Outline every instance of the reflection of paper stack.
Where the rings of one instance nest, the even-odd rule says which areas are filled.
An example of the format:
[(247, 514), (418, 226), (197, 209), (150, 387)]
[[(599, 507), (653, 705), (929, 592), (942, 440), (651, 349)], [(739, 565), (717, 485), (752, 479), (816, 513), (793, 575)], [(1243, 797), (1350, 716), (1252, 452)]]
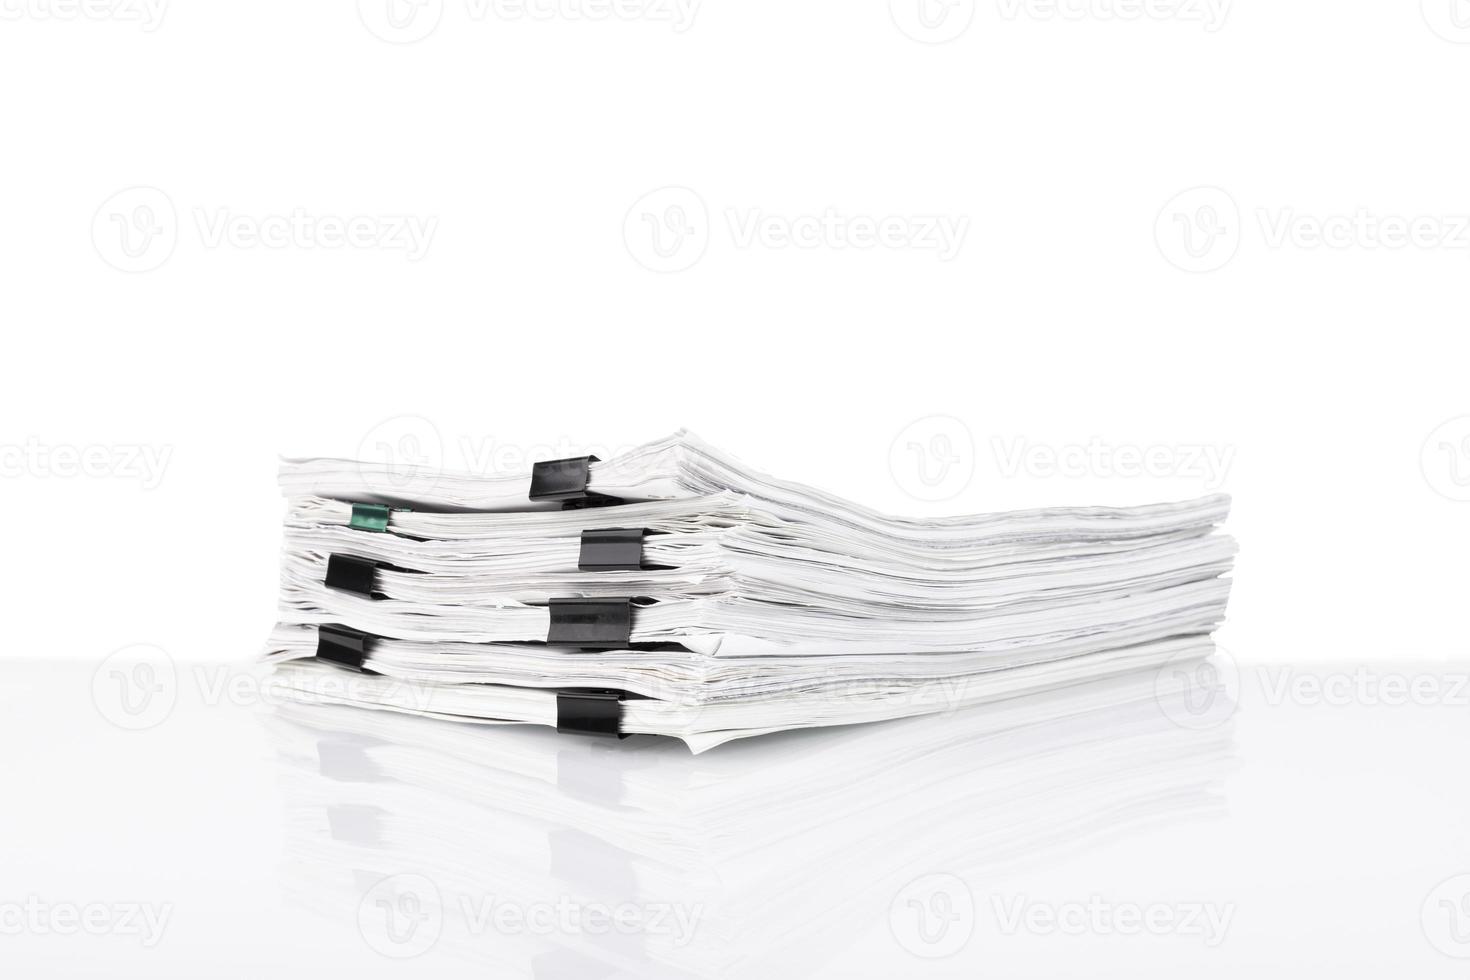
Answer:
[[(522, 948), (538, 960), (554, 950), (626, 976), (792, 976), (819, 965), (883, 917), (893, 896), (914, 876), (939, 869), (974, 882), (1040, 863), (1121, 834), (1220, 812), (1219, 784), (1229, 765), (1230, 727), (1185, 728), (1169, 720), (1186, 710), (1183, 692), (1150, 671), (957, 712), (948, 717), (907, 719), (846, 731), (792, 733), (695, 758), (655, 740), (636, 753), (532, 730), (502, 732), (383, 713), (284, 705), (270, 721), (283, 766), (291, 873), (301, 899), (330, 915), (349, 915), (369, 882), (410, 872), (432, 881), (445, 906), (444, 941), (465, 955)], [(559, 932), (535, 936), (548, 946), (530, 950), (531, 936), (476, 931), (472, 914), (486, 895), (525, 908), (552, 901), (587, 906), (677, 909), (685, 925), (598, 936)]]
[[(489, 477), (413, 471), (333, 460), (287, 462), (280, 481), (290, 500), (282, 574), (281, 623), (269, 638), (268, 655), (301, 700), (356, 704), (453, 718), (681, 736), (697, 749), (763, 731), (879, 720), (935, 712), (1209, 654), (1208, 635), (1223, 616), (1235, 543), (1214, 530), (1229, 510), (1227, 497), (1132, 508), (1066, 508), (929, 520), (894, 518), (748, 470), (685, 433), (603, 462), (587, 458), (542, 464), (530, 475)], [(367, 673), (346, 688), (331, 675), (344, 664)]]

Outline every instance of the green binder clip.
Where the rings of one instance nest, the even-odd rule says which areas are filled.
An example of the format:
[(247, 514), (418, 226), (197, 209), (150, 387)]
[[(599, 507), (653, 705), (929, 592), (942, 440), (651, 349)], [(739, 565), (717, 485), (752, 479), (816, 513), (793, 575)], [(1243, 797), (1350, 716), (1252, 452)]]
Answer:
[(349, 526), (355, 529), (378, 532), (385, 532), (389, 523), (390, 510), (386, 505), (372, 504), (353, 504)]

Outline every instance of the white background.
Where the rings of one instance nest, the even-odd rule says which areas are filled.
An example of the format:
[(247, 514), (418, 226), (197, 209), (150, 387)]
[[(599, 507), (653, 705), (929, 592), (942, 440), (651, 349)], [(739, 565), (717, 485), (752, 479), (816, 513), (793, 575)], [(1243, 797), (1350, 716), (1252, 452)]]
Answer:
[[(939, 0), (573, 4), (431, 0), (390, 9), (382, 2), (211, 4), (0, 0), (0, 241), (5, 377), (0, 389), (0, 489), (7, 520), (2, 659), (74, 662), (52, 682), (33, 664), (4, 688), (19, 745), (32, 716), (67, 720), (14, 758), (5, 781), (35, 803), (4, 835), (15, 887), (76, 899), (158, 895), (197, 902), (168, 959), (137, 956), (137, 973), (189, 976), (220, 952), (277, 967), (288, 954), (199, 911), (276, 895), (277, 806), (252, 726), (167, 729), (166, 742), (89, 742), (105, 726), (85, 699), (91, 668), (117, 649), (149, 643), (184, 661), (246, 662), (273, 623), (281, 503), (274, 485), (277, 456), (408, 454), (453, 467), (524, 467), (530, 460), (628, 446), (685, 426), (756, 467), (899, 513), (940, 514), (1059, 504), (1126, 504), (1228, 491), (1241, 550), (1223, 643), (1241, 664), (1437, 664), (1463, 658), (1470, 482), (1466, 81), (1470, 81), (1470, 7), (1463, 0), (1315, 3)], [(1246, 730), (1233, 826), (1184, 839), (1178, 851), (1113, 853), (1060, 872), (1053, 891), (1069, 901), (1111, 887), (1124, 899), (1224, 896), (1242, 902), (1241, 939), (1198, 975), (1229, 975), (1267, 963), (1456, 970), (1420, 937), (1420, 900), (1466, 865), (1463, 794), (1442, 777), (1464, 728), (1455, 718), (1362, 705), (1363, 714), (1275, 716)], [(878, 924), (831, 975), (911, 968)], [(221, 824), (178, 773), (204, 770), (241, 825)], [(149, 801), (102, 831), (89, 819), (144, 787)], [(242, 841), (219, 865), (193, 859), (223, 838)], [(1161, 975), (1190, 962), (1191, 948), (1163, 946)], [(332, 232), (352, 220), (365, 241), (331, 246)], [(934, 222), (964, 234), (937, 249), (925, 232)], [(960, 958), (928, 975), (976, 975), (976, 961)], [(405, 219), (428, 232), (408, 249), (395, 229)], [(1343, 864), (1366, 840), (1379, 842), (1372, 862)], [(35, 936), (35, 973), (56, 947)], [(1138, 884), (1138, 869), (1156, 868), (1168, 884)], [(1360, 766), (1337, 739), (1378, 755)], [(1117, 472), (1147, 452), (1153, 472)], [(881, 222), (897, 246), (863, 237)], [(200, 879), (169, 891), (181, 867)]]
[[(1459, 653), (1470, 507), (1435, 492), (1470, 456), (1455, 436), (1420, 459), (1440, 423), (1468, 413), (1464, 291), (1470, 259), (1462, 106), (1470, 49), (1435, 4), (1230, 4), (1225, 10), (1192, 3), (1123, 20), (1103, 0), (1073, 8), (959, 2), (934, 37), (970, 23), (949, 42), (931, 45), (904, 3), (700, 3), (679, 32), (677, 8), (649, 3), (642, 18), (577, 16), (575, 8), (427, 4), (406, 37), (440, 17), (422, 41), (395, 45), (375, 4), (168, 4), (152, 31), (123, 0), (101, 21), (46, 0), (5, 0), (0, 46), (5, 141), (1, 250), (8, 372), (0, 397), (11, 560), (4, 565), (11, 652), (97, 658), (126, 643), (156, 643), (179, 657), (248, 657), (272, 619), (278, 505), (273, 487), (276, 455), (355, 455), (383, 421), (407, 414), (431, 421), (452, 467), (477, 448), (618, 447), (687, 427), (758, 467), (900, 512), (974, 511), (1055, 503), (1131, 503), (1203, 493), (1208, 479), (1004, 472), (1002, 447), (1159, 447), (1230, 454), (1220, 485), (1236, 499), (1231, 528), (1243, 547), (1225, 642), (1247, 659)], [(968, 223), (957, 255), (924, 248), (776, 247), (739, 236), (752, 212), (787, 222), (831, 210), (847, 218), (943, 216)], [(889, 467), (889, 447), (911, 421), (937, 414), (960, 419), (973, 439), (973, 479), (942, 504), (913, 499)], [(436, 223), (426, 251), (214, 238), (222, 217), (255, 227), (299, 210), (313, 220), (407, 216)], [(649, 271), (647, 225), (624, 219), (645, 194), (671, 185), (692, 189), (709, 214), (691, 216), (705, 252), (683, 272)], [(1448, 247), (1272, 244), (1281, 221), (1351, 219), (1362, 208), (1378, 219), (1432, 217)], [(1222, 214), (1215, 272), (1186, 272), (1172, 263), (1197, 200), (1175, 196), (1197, 186), (1222, 188), (1239, 212)], [(107, 477), (63, 476), (20, 448), (169, 452), (156, 488), (118, 464)], [(145, 251), (146, 272), (118, 271), (120, 229), (138, 185), (162, 191), (178, 220)]]
[[(883, 4), (700, 4), (686, 31), (658, 19), (519, 18), (449, 0), (433, 33), (411, 45), (380, 41), (349, 4), (169, 5), (155, 28), (8, 0), (0, 41), (6, 138), (2, 250), (9, 373), (3, 389), (6, 501), (14, 520), (3, 589), (18, 604), (9, 649), (94, 658), (126, 643), (155, 642), (179, 656), (246, 657), (272, 619), (276, 455), (353, 455), (385, 418), (424, 416), (441, 432), (448, 465), (463, 464), (462, 446), (625, 446), (686, 426), (759, 467), (901, 512), (972, 511), (1050, 503), (1137, 502), (1202, 493), (1205, 480), (1004, 474), (994, 440), (1006, 446), (1213, 447), (1232, 456), (1224, 478), (1243, 550), (1226, 641), (1243, 656), (1307, 659), (1332, 648), (1376, 656), (1456, 653), (1470, 507), (1441, 496), (1421, 472), (1421, 449), (1439, 424), (1468, 412), (1464, 292), (1470, 255), (1463, 163), (1470, 136), (1459, 122), (1470, 47), (1445, 41), (1412, 4), (1236, 5), (1216, 31), (1181, 16), (1110, 19), (1100, 1), (1079, 20), (981, 3), (964, 33), (941, 45), (912, 40)], [(935, 249), (737, 244), (751, 211), (789, 221), (831, 210), (848, 218), (940, 215), (969, 221), (958, 254), (945, 262)], [(403, 249), (231, 244), (210, 234), (224, 216), (258, 224), (300, 210), (313, 219), (406, 216), (438, 222), (421, 259)], [(974, 479), (943, 505), (913, 500), (889, 471), (889, 445), (911, 421), (938, 413), (959, 418), (974, 436)], [(694, 189), (708, 210), (703, 257), (682, 272), (651, 272), (634, 258), (649, 242), (624, 236), (625, 217), (644, 194), (670, 185)], [(1223, 217), (1228, 264), (1208, 273), (1181, 271), (1156, 241), (1156, 218), (1181, 191), (1221, 187), (1240, 211)], [(1362, 210), (1380, 218), (1436, 217), (1454, 247), (1272, 246), (1282, 216), (1326, 221)], [(162, 190), (178, 218), (145, 272), (115, 269), (120, 230), (98, 209), (135, 185)], [(65, 477), (17, 452), (31, 442), (44, 449), (143, 446), (172, 454), (156, 488), (133, 476)], [(1451, 449), (1429, 453), (1448, 480)]]

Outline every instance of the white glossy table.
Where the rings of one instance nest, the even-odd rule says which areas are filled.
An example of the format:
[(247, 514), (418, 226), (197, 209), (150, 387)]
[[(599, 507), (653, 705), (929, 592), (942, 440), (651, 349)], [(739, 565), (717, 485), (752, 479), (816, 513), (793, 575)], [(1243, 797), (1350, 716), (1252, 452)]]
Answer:
[(1465, 976), (1470, 958), (1470, 876), (1470, 824), (1470, 785), (1464, 777), (1470, 690), (1441, 667), (1313, 668), (1309, 673), (1239, 664), (1214, 705), (1149, 699), (1148, 679), (1036, 702), (864, 728), (763, 738), (693, 757), (681, 745), (647, 738), (603, 742), (530, 729), (472, 729), (374, 713), (282, 706), (242, 670), (178, 664), (175, 677), (147, 679), (94, 677), (94, 667), (11, 660), (0, 667), (4, 792), (0, 821), (0, 959), (5, 977), (393, 976), (590, 977), (988, 977)]

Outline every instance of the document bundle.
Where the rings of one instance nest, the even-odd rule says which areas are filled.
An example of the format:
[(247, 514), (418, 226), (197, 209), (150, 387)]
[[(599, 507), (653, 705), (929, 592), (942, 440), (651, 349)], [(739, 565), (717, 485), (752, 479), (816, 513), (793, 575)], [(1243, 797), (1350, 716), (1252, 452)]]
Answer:
[(279, 476), (287, 504), (279, 617), (265, 654), (291, 698), (492, 724), (527, 723), (608, 735), (653, 734), (680, 737), (696, 752), (728, 740), (777, 730), (849, 724), (939, 712), (1207, 657), (1226, 605), (1235, 544), (1217, 529), (1229, 512), (1227, 496), (1148, 506), (1054, 508), (931, 519), (894, 518), (814, 489), (758, 473), (683, 431), (605, 461), (590, 456), (537, 463), (529, 473), (485, 476), (328, 459), (285, 460)]

